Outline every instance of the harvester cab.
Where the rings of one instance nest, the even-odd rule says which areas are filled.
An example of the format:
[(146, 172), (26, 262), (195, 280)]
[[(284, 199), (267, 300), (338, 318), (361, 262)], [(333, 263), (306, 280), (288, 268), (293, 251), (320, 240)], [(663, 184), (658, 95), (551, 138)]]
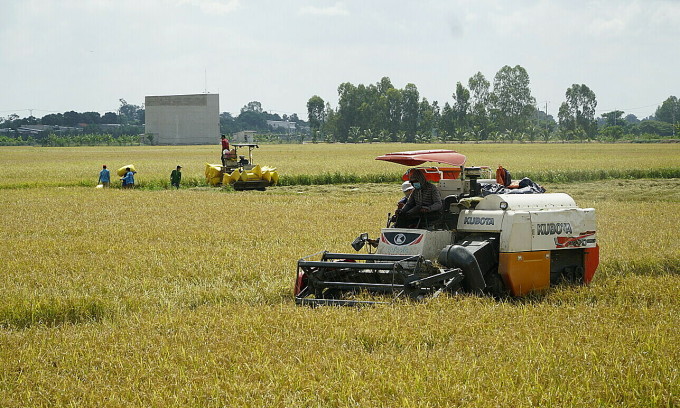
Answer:
[[(263, 191), (269, 186), (278, 184), (279, 176), (275, 167), (261, 166), (253, 163), (253, 150), (259, 148), (258, 144), (243, 143), (241, 144), (232, 144), (230, 150), (225, 150), (222, 155), (222, 165), (206, 163), (206, 169), (205, 174), (207, 183), (214, 186), (223, 185), (231, 185), (236, 191), (245, 190), (258, 190)], [(248, 148), (247, 159), (245, 155), (239, 155), (239, 149)]]
[[(408, 166), (418, 166), (428, 162), (438, 163), (428, 167), (417, 167), (439, 190), (443, 203), (440, 217), (433, 221), (408, 228), (398, 227), (393, 223), (382, 229), (378, 238), (372, 240), (364, 232), (351, 245), (357, 251), (367, 244), (378, 243), (374, 253), (358, 254), (321, 252), (298, 260), (295, 290), (296, 303), (311, 305), (355, 305), (376, 302), (362, 299), (361, 293), (382, 294), (420, 299), (426, 296), (436, 296), (442, 292), (486, 294), (496, 296), (521, 296), (562, 283), (586, 284), (591, 281), (599, 262), (599, 250), (596, 234), (595, 210), (591, 208), (580, 209), (569, 195), (561, 193), (544, 193), (542, 189), (521, 188), (513, 189), (484, 188), (497, 182), (488, 167), (465, 167), (465, 156), (449, 149), (392, 153), (376, 158)], [(403, 177), (407, 181), (411, 167)]]

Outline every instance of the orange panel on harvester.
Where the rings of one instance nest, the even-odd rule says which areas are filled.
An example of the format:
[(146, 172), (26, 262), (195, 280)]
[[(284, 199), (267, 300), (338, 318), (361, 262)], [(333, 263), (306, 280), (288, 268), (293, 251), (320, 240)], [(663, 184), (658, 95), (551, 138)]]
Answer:
[(520, 296), (532, 291), (546, 289), (550, 286), (550, 251), (534, 251), (532, 252), (501, 253), (499, 259), (499, 272), (503, 279), (506, 285), (514, 296)]

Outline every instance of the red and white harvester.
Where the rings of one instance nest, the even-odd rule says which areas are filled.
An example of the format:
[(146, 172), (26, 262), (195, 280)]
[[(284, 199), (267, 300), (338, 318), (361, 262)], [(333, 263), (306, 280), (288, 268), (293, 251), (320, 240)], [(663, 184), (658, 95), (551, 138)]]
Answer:
[[(518, 194), (510, 189), (502, 194), (482, 195), (480, 187), (497, 181), (488, 167), (465, 167), (465, 155), (449, 150), (425, 150), (386, 154), (376, 159), (413, 167), (429, 163), (436, 165), (416, 167), (425, 172), (427, 179), (438, 187), (443, 203), (441, 219), (415, 228), (396, 228), (388, 224), (377, 239), (371, 239), (364, 232), (351, 244), (357, 252), (366, 245), (369, 253), (334, 253), (323, 251), (299, 260), (294, 291), (296, 303), (304, 305), (358, 305), (376, 302), (362, 299), (359, 293), (382, 294), (420, 299), (426, 296), (436, 296), (442, 292), (487, 294), (495, 296), (521, 296), (563, 283), (587, 284), (592, 280), (599, 262), (599, 248), (597, 243), (595, 209), (579, 208), (568, 194), (558, 193)], [(404, 174), (404, 180), (408, 180), (410, 168)], [(370, 252), (377, 242), (375, 254)]]

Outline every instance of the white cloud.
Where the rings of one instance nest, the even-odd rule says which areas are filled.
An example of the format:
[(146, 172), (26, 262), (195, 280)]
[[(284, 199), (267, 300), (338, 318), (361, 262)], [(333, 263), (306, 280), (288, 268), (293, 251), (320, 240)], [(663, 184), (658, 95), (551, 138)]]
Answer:
[[(443, 104), (450, 99), (455, 86), (480, 70), (490, 81), (503, 65), (521, 65), (529, 71), (533, 95), (555, 115), (567, 87), (583, 82), (596, 92), (601, 109), (645, 106), (660, 102), (680, 88), (680, 78), (676, 73), (680, 58), (680, 48), (675, 44), (680, 36), (680, 0), (588, 0), (575, 7), (573, 1), (517, 0), (423, 0), (416, 2), (328, 0), (275, 0), (271, 1), (199, 0), (0, 0), (0, 78), (6, 78), (0, 97), (0, 111), (22, 107), (54, 111), (114, 111), (121, 97), (135, 104), (143, 103), (144, 95), (203, 92), (207, 70), (208, 90), (221, 92), (221, 109), (235, 112), (252, 99), (279, 110), (301, 114), (310, 95), (317, 94), (335, 105), (337, 85), (343, 82), (371, 84), (388, 75), (397, 87), (414, 82), (423, 96)], [(290, 58), (289, 49), (298, 49), (309, 59), (300, 61)], [(642, 117), (653, 114), (653, 108), (630, 112)], [(251, 29), (260, 25), (267, 30)]]
[(240, 8), (240, 0), (180, 0), (179, 3), (180, 5), (187, 4), (192, 6), (197, 7), (203, 12), (207, 14), (226, 14), (234, 11)]
[(321, 15), (330, 16), (345, 16), (350, 14), (345, 7), (343, 3), (339, 2), (331, 6), (326, 7), (306, 6), (299, 9), (299, 14)]

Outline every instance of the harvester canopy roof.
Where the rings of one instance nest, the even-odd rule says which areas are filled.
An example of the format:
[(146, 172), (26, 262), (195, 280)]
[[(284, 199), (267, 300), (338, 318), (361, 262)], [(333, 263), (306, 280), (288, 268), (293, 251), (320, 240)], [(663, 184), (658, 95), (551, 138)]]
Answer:
[(455, 166), (464, 166), (466, 160), (466, 156), (451, 150), (420, 150), (418, 151), (411, 151), (390, 153), (377, 157), (376, 160), (380, 160), (392, 162), (408, 166), (416, 166), (428, 162), (434, 162), (452, 165)]

